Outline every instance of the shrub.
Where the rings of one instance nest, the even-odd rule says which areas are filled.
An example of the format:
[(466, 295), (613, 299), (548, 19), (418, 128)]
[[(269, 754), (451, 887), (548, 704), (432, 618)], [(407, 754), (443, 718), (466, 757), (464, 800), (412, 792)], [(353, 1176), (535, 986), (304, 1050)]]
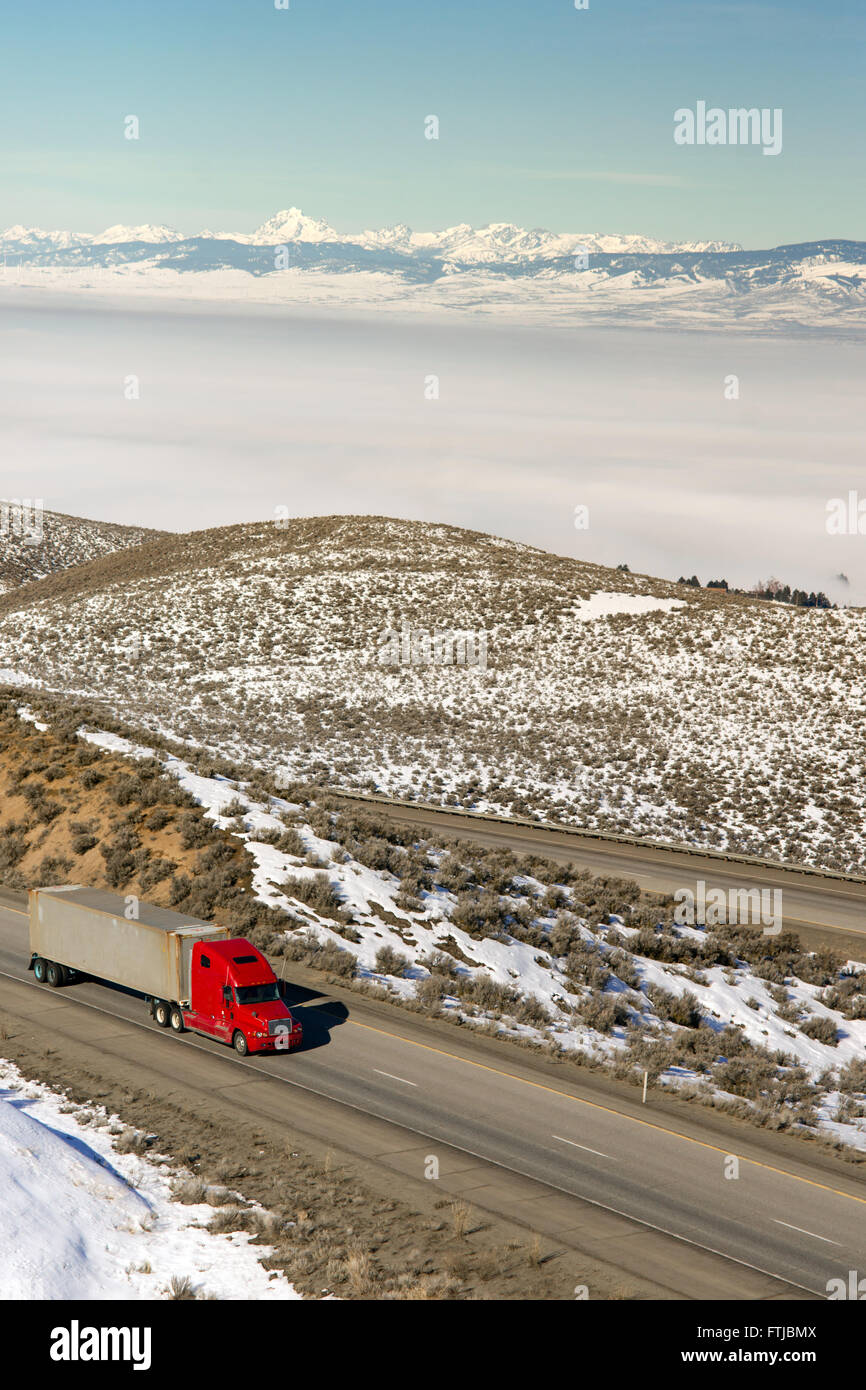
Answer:
[(282, 832), (273, 827), (267, 827), (262, 829), (257, 828), (252, 831), (251, 838), (258, 843), (262, 843), (273, 846), (278, 846), (282, 838)]
[(173, 875), (170, 886), (169, 895), (169, 900), (172, 906), (176, 906), (182, 901), (187, 898), (192, 889), (192, 880), (185, 874), (182, 873)]
[(64, 884), (68, 881), (70, 871), (72, 866), (70, 861), (62, 857), (46, 856), (34, 871), (33, 877), (35, 883), (41, 886), (52, 886)]
[(414, 894), (406, 890), (405, 886), (401, 886), (400, 890), (395, 897), (394, 902), (397, 907), (406, 912), (416, 912), (423, 911), (424, 905), (422, 900)]
[(316, 967), (330, 973), (345, 977), (354, 976), (357, 965), (357, 960), (353, 953), (331, 943), (322, 946), (315, 959)]
[(697, 998), (689, 990), (678, 996), (657, 985), (649, 985), (645, 991), (659, 1017), (680, 1026), (688, 1028), (698, 1028), (701, 1022), (702, 1016)]
[(514, 988), (499, 983), (484, 974), (473, 976), (458, 976), (452, 984), (452, 991), (457, 993), (459, 997), (469, 1000), (485, 1011), (499, 1014), (512, 1011), (518, 1002), (519, 996)]
[(570, 982), (576, 985), (589, 985), (592, 989), (603, 990), (610, 977), (610, 973), (605, 964), (603, 955), (599, 947), (595, 942), (578, 939), (574, 944), (566, 959), (565, 972)]
[(816, 1016), (801, 1025), (800, 1031), (807, 1037), (831, 1046), (837, 1046), (839, 1039), (837, 1026), (831, 1018), (824, 1016)]
[(410, 959), (403, 954), (398, 952), (388, 945), (384, 945), (376, 952), (375, 963), (376, 970), (380, 973), (398, 977), (402, 977), (411, 965)]
[(242, 861), (238, 859), (237, 848), (234, 844), (220, 839), (213, 843), (202, 853), (198, 857), (196, 863), (196, 872), (207, 872), (220, 866), (225, 867), (233, 863), (239, 872), (229, 881), (234, 882), (240, 874)]
[(110, 789), (110, 795), (118, 806), (125, 806), (136, 800), (140, 800), (143, 789), (143, 783), (139, 777), (132, 775), (122, 775), (115, 780)]
[(105, 860), (105, 873), (109, 886), (113, 888), (120, 888), (127, 884), (135, 872), (136, 866), (135, 861), (129, 852), (116, 846), (110, 847), (102, 846), (101, 851)]
[(189, 1277), (173, 1275), (170, 1280), (169, 1291), (169, 1301), (195, 1301), (197, 1297), (193, 1283)]
[(459, 894), (470, 888), (473, 882), (471, 873), (458, 861), (452, 853), (443, 856), (438, 866), (434, 871), (434, 877), (436, 884), (445, 890)]
[(426, 1009), (436, 1013), (440, 1009), (443, 997), (452, 989), (452, 982), (448, 975), (434, 973), (425, 978), (417, 980), (415, 985), (418, 1002)]
[(293, 826), (287, 826), (276, 843), (276, 848), (281, 852), (293, 856), (303, 858), (306, 854), (306, 847), (298, 830)]
[(43, 796), (39, 796), (31, 800), (31, 806), (36, 819), (43, 824), (49, 824), (61, 814), (63, 809), (62, 805)]
[(182, 845), (184, 849), (205, 847), (214, 837), (214, 829), (204, 818), (201, 814), (186, 812), (180, 818), (179, 825)]
[(548, 949), (556, 957), (566, 956), (573, 948), (577, 948), (578, 944), (582, 939), (578, 917), (573, 914), (560, 911), (554, 924), (548, 933), (547, 940)]
[(357, 861), (379, 872), (389, 871), (399, 877), (405, 865), (406, 853), (383, 838), (374, 837), (363, 841), (352, 840), (347, 843), (346, 847)]
[(583, 1023), (596, 1031), (607, 1033), (615, 1026), (626, 1023), (630, 1017), (628, 1007), (620, 997), (602, 992), (592, 994), (580, 1007), (579, 1014)]
[(856, 1059), (848, 1063), (846, 1067), (840, 1070), (838, 1074), (838, 1089), (844, 1093), (855, 1094), (861, 1094), (866, 1093), (866, 1060)]
[(625, 984), (632, 988), (639, 989), (641, 984), (641, 976), (635, 965), (633, 958), (628, 952), (618, 948), (612, 951), (608, 957), (609, 963), (618, 978)]
[(419, 964), (430, 971), (432, 975), (439, 975), (450, 979), (457, 974), (457, 964), (454, 958), (443, 951), (435, 950), (428, 956), (420, 959)]
[(281, 882), (280, 888), (287, 896), (308, 904), (319, 916), (337, 918), (344, 914), (344, 910), (340, 899), (330, 882), (326, 872), (309, 877), (289, 876)]
[(482, 937), (492, 935), (504, 929), (508, 918), (508, 912), (499, 896), (486, 890), (459, 892), (456, 906), (451, 915), (452, 922), (473, 937)]
[(13, 868), (24, 856), (28, 850), (28, 841), (24, 835), (16, 832), (10, 833), (8, 829), (0, 837), (0, 871), (5, 871)]
[(514, 1015), (518, 1022), (528, 1026), (542, 1027), (550, 1022), (550, 1016), (540, 1000), (534, 995), (522, 995), (514, 1011)]
[(150, 889), (170, 876), (177, 867), (175, 863), (167, 859), (157, 859), (149, 864), (139, 875), (139, 880), (142, 892), (147, 893)]

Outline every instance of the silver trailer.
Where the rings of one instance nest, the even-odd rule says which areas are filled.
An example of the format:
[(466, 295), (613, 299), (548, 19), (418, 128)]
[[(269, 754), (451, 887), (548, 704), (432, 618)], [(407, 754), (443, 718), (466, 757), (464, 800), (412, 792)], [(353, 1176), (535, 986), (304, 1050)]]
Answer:
[(85, 975), (145, 994), (152, 1004), (190, 1006), (190, 964), (194, 942), (204, 939), (226, 939), (233, 935), (230, 930), (129, 897), (78, 885), (31, 889), (29, 895), (31, 962), (38, 980), (59, 986), (75, 975)]

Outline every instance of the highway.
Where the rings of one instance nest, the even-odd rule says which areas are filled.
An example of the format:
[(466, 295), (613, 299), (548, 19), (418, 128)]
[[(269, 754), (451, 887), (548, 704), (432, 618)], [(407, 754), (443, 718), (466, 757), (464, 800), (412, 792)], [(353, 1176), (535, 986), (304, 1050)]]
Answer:
[(630, 878), (648, 892), (670, 894), (681, 888), (695, 892), (697, 880), (724, 891), (752, 888), (781, 890), (781, 927), (796, 931), (809, 948), (826, 945), (855, 954), (866, 950), (866, 878), (844, 876), (706, 854), (644, 842), (606, 839), (577, 831), (521, 824), (484, 816), (346, 795), (340, 799), (354, 807), (386, 816), (397, 823), (430, 828), (489, 847), (507, 848), (517, 854), (534, 853), (590, 870), (595, 874)]
[(27, 923), (22, 896), (4, 893), (0, 910), (0, 1011), (44, 1028), (59, 1051), (65, 1036), (98, 1049), (103, 1065), (143, 1083), (230, 1099), (232, 1114), (266, 1116), (392, 1172), (397, 1179), (423, 1185), (425, 1165), (432, 1154), (439, 1160), (442, 1194), (464, 1197), (477, 1210), (494, 1212), (571, 1248), (606, 1259), (637, 1277), (652, 1279), (674, 1297), (755, 1299), (826, 1296), (827, 1281), (866, 1268), (866, 1183), (851, 1166), (820, 1150), (653, 1092), (644, 1106), (639, 1092), (594, 1072), (584, 1072), (435, 1020), (422, 1019), (337, 988), (323, 996), (305, 973), (291, 968), (296, 990), (290, 1001), (305, 1024), (305, 1048), (297, 1054), (243, 1060), (213, 1041), (190, 1035), (178, 1039), (155, 1027), (138, 998), (88, 982), (57, 991), (35, 985), (27, 969)]

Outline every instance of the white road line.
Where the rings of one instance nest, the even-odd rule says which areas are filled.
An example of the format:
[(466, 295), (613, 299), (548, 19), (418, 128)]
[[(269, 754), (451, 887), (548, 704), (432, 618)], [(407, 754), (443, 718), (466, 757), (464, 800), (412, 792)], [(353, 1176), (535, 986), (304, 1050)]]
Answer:
[(372, 1069), (381, 1075), (400, 1082), (409, 1086), (416, 1087), (418, 1084), (376, 1068)]
[(839, 1246), (840, 1243), (786, 1222), (778, 1219), (773, 1219), (775, 1224), (779, 1224), (793, 1230), (824, 1242)]
[[(501, 1160), (449, 1139), (365, 1109), (360, 1105), (299, 1081), (281, 1075), (233, 1054), (231, 1049), (216, 1043), (212, 1046), (194, 1042), (189, 1034), (168, 1036), (164, 1030), (135, 1019), (130, 1019), (79, 998), (74, 1004), (103, 1014), (147, 1032), (173, 1046), (182, 1045), (204, 1053), (213, 1059), (220, 1060), (321, 1098), (331, 1101), (365, 1117), (371, 1117), (418, 1135), (425, 1141), (439, 1142), (456, 1152), (463, 1153), (505, 1171), (536, 1182), (599, 1209), (621, 1217), (635, 1225), (658, 1232), (693, 1248), (699, 1249), (820, 1298), (826, 1298), (826, 1289), (813, 1289), (738, 1257), (607, 1204), (516, 1168)], [(0, 977), (25, 985), (31, 983), (28, 979), (0, 969)]]
[(612, 1157), (599, 1151), (577, 1143), (561, 1136), (553, 1135), (551, 1136), (560, 1142), (563, 1142), (579, 1149), (607, 1159)]

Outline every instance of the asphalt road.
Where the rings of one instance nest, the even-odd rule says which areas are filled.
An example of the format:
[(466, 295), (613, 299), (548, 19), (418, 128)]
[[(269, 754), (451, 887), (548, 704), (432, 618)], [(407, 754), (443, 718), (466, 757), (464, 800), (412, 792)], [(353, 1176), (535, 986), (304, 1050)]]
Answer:
[(476, 815), (346, 797), (341, 799), (359, 808), (380, 813), (401, 824), (432, 827), (447, 834), (467, 838), (483, 846), (507, 848), (518, 854), (534, 853), (590, 870), (595, 874), (629, 878), (649, 892), (669, 894), (684, 888), (696, 893), (697, 880), (703, 880), (709, 889), (764, 889), (781, 891), (781, 927), (797, 931), (808, 947), (827, 944), (854, 954), (866, 951), (866, 880), (848, 879), (839, 876), (736, 860), (666, 847), (607, 840), (575, 832), (515, 824)]
[(844, 1164), (805, 1145), (651, 1093), (645, 1106), (632, 1088), (547, 1062), (521, 1050), (406, 1014), (338, 990), (324, 997), (299, 985), (295, 994), (307, 1041), (301, 1053), (243, 1061), (218, 1043), (189, 1035), (179, 1039), (155, 1028), (137, 997), (89, 982), (57, 991), (35, 985), (27, 969), (27, 918), (6, 893), (0, 911), (0, 1005), (44, 1023), (59, 1047), (64, 1037), (87, 1038), (128, 1071), (168, 1076), (175, 1093), (189, 1086), (230, 1093), (237, 1108), (280, 1119), (421, 1182), (430, 1155), (441, 1158), (443, 1189), (583, 1250), (593, 1252), (684, 1297), (759, 1298), (826, 1295), (827, 1280), (866, 1268), (866, 1183)]

